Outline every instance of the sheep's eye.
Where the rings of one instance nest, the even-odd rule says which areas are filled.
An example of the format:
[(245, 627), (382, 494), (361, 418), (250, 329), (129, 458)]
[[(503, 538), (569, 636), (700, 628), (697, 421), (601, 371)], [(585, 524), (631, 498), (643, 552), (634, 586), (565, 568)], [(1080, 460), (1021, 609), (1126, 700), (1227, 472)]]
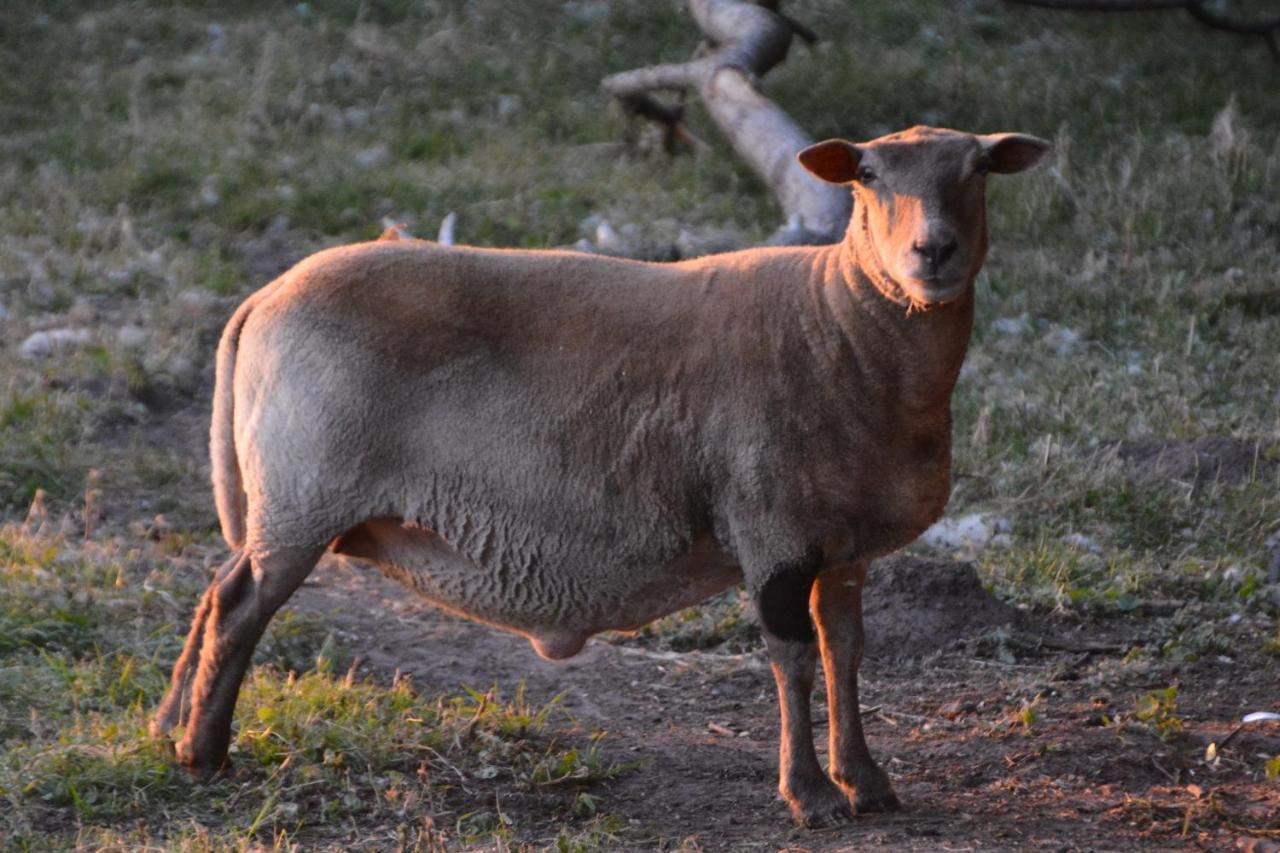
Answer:
[(980, 175), (987, 175), (990, 171), (991, 165), (990, 161), (984, 158), (977, 162), (974, 168), (975, 172)]
[(867, 185), (875, 181), (877, 177), (875, 172), (868, 167), (863, 167), (858, 170), (857, 178), (860, 183)]

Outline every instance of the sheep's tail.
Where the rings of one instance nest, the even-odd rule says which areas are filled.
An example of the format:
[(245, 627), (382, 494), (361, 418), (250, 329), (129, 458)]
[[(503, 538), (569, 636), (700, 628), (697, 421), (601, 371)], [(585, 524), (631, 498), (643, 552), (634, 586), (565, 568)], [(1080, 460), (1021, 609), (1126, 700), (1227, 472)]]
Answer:
[(242, 548), (246, 537), (245, 521), (247, 508), (234, 434), (234, 376), (241, 330), (256, 299), (250, 298), (241, 304), (224, 329), (217, 352), (215, 388), (213, 397), (210, 445), (211, 472), (215, 503), (223, 537), (232, 550)]

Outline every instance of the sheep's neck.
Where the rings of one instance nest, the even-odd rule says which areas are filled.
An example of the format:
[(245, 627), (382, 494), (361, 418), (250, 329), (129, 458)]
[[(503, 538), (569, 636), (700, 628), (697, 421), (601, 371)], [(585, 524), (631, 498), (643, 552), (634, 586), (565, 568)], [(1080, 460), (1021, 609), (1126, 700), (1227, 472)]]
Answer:
[[(928, 306), (915, 302), (892, 276), (885, 267), (871, 237), (867, 210), (865, 206), (857, 205), (851, 219), (844, 243), (847, 266), (856, 267), (882, 297), (897, 305), (906, 308), (908, 314), (918, 311), (928, 310)], [(846, 278), (852, 278), (850, 271), (846, 268)]]
[(854, 361), (854, 370), (865, 377), (863, 384), (879, 391), (886, 406), (918, 412), (932, 411), (944, 416), (949, 410), (950, 398), (969, 343), (973, 317), (973, 294), (971, 285), (957, 300), (920, 311), (864, 244), (860, 247), (859, 223), (856, 218), (845, 241), (831, 248), (840, 274), (833, 278), (839, 285), (828, 291), (827, 304)]

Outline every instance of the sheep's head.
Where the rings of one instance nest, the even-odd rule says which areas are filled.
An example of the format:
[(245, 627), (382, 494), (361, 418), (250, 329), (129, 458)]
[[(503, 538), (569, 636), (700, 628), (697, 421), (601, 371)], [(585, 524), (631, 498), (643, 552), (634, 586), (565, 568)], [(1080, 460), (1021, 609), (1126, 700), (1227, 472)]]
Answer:
[(1008, 133), (981, 135), (924, 127), (917, 127), (861, 144), (831, 139), (808, 147), (797, 155), (803, 167), (828, 183), (852, 184), (855, 204), (850, 237), (869, 276), (888, 276), (912, 304), (925, 307), (950, 302), (964, 293), (984, 261), (987, 247), (985, 192), (987, 175), (1018, 173), (1038, 163), (1050, 148), (1049, 143), (1032, 136)]

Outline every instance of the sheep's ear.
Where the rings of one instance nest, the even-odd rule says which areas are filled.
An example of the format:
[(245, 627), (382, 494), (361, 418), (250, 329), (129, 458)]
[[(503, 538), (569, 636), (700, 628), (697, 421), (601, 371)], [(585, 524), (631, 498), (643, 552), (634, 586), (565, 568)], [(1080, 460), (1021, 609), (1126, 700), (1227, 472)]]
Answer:
[(857, 146), (844, 140), (830, 139), (812, 145), (802, 150), (797, 154), (797, 158), (807, 171), (824, 181), (837, 184), (849, 183), (855, 179), (862, 152)]
[(1051, 144), (1042, 139), (1029, 135), (1013, 133), (986, 134), (978, 137), (987, 153), (990, 171), (994, 173), (1011, 174), (1024, 171), (1038, 164), (1051, 149)]

